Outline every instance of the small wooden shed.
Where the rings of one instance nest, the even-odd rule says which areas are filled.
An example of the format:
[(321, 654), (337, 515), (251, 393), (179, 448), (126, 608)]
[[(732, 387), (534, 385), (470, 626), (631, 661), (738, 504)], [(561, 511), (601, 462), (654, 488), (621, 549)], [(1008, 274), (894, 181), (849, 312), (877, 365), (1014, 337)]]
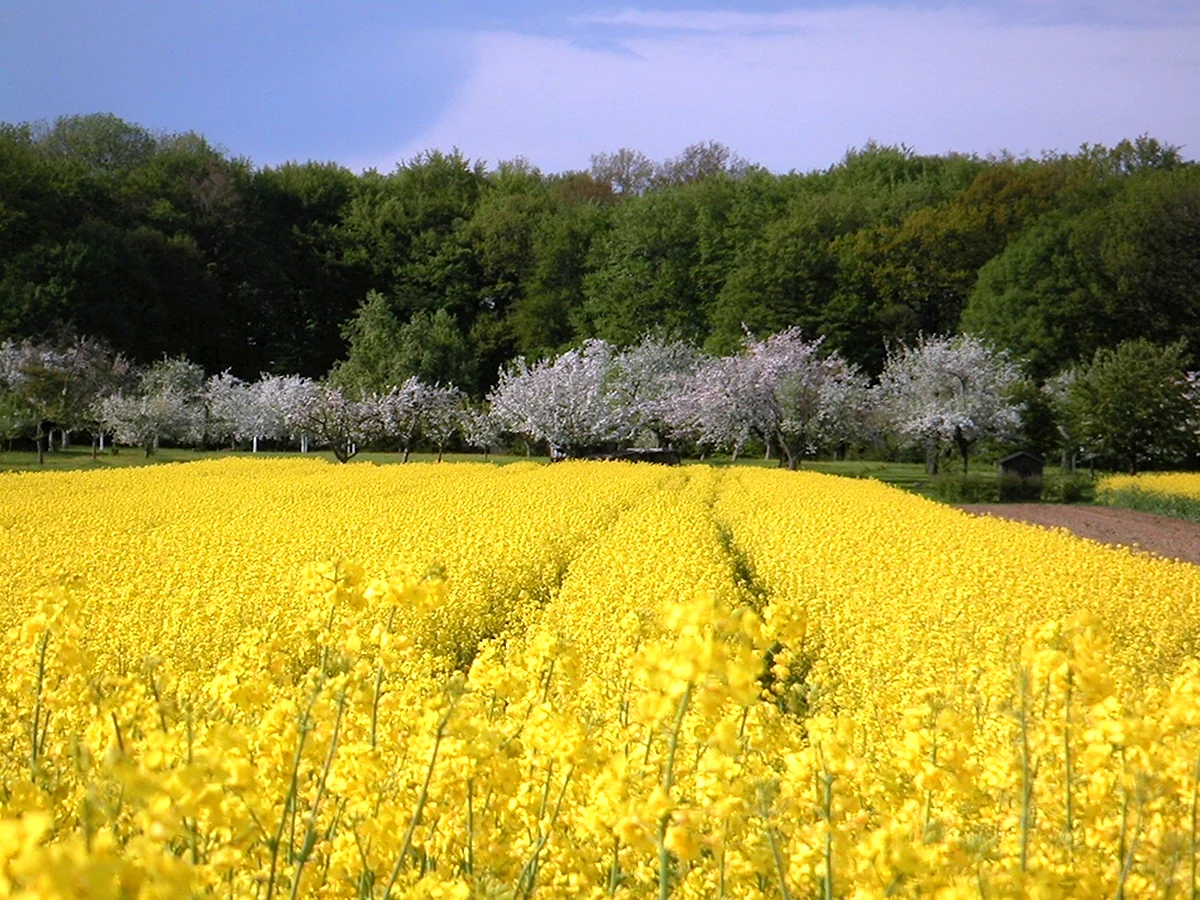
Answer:
[(998, 462), (1000, 489), (999, 494), (1001, 502), (1015, 502), (1041, 499), (1043, 484), (1044, 461), (1035, 455), (1024, 451), (1019, 451), (1003, 458)]

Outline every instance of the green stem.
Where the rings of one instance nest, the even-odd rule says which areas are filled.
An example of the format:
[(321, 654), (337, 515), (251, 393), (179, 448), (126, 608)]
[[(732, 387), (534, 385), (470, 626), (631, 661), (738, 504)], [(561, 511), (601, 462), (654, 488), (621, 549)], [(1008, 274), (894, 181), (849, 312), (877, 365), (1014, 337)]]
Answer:
[(281, 811), (279, 824), (273, 837), (268, 840), (271, 853), (271, 861), (267, 887), (266, 900), (272, 900), (276, 886), (279, 850), (282, 843), (283, 834), (289, 818), (288, 812), (295, 804), (295, 800), (298, 790), (298, 775), (304, 747), (310, 728), (310, 716), (322, 686), (318, 684), (301, 719), (298, 739), (293, 761), (288, 791), (285, 797), (284, 807)]
[(619, 882), (620, 875), (619, 862), (619, 839), (614, 833), (612, 848), (612, 860), (609, 873), (608, 892), (609, 896), (615, 896)]
[(524, 889), (521, 895), (526, 900), (532, 896), (540, 865), (540, 854), (551, 837), (554, 824), (559, 816), (566, 792), (574, 770), (573, 766), (567, 770), (551, 816), (544, 831), (539, 827), (540, 836), (532, 854), (522, 871), (518, 881), (518, 887), (524, 882)]
[[(377, 732), (378, 712), (381, 695), (381, 687), (384, 674), (384, 665), (381, 657), (376, 674), (373, 693), (370, 730), (369, 735), (370, 744), (373, 749), (377, 746)], [(397, 607), (393, 606), (390, 611), (386, 630), (386, 634), (391, 634)]]
[[(1123, 859), (1115, 896), (1117, 900), (1122, 900), (1125, 896), (1125, 885), (1129, 874), (1132, 869), (1136, 852), (1139, 842), (1144, 821), (1143, 811), (1139, 808), (1138, 816), (1128, 848)], [(1124, 833), (1125, 824), (1124, 809), (1123, 812), (1122, 829)]]
[(1029, 679), (1028, 669), (1022, 669), (1020, 677), (1021, 768), (1022, 774), (1020, 832), (1020, 853), (1019, 862), (1021, 874), (1026, 873), (1028, 868), (1028, 852), (1031, 824), (1032, 791), (1033, 787), (1028, 721), (1029, 717), (1028, 701)]
[(440, 720), (435, 732), (433, 748), (416, 804), (405, 834), (399, 854), (391, 872), (383, 894), (383, 900), (390, 900), (392, 890), (411, 847), (415, 831), (419, 824), (427, 801), (430, 787), (441, 743), (450, 718), (457, 704), (457, 698), (450, 704)]
[(294, 900), (298, 895), (302, 872), (309, 859), (317, 837), (317, 820), (326, 790), (330, 770), (336, 753), (345, 706), (345, 688), (340, 695), (332, 734), (318, 785), (318, 789), (309, 815), (302, 848), (298, 857), (291, 887), (290, 898)]
[(473, 783), (473, 779), (467, 779), (467, 836), (466, 859), (466, 872), (469, 876), (474, 874), (473, 836), (474, 832)]
[(45, 662), (50, 635), (49, 629), (43, 633), (38, 658), (35, 703), (31, 727), (31, 739), (30, 762), (31, 781), (36, 779), (36, 770), (40, 747), (44, 741), (44, 737), (39, 742), (39, 730), (44, 728), (41, 718), (42, 704), (42, 692), (45, 675)]
[[(775, 830), (773, 826), (767, 825), (767, 832), (768, 840), (771, 849), (779, 883), (781, 900), (792, 900), (787, 883), (786, 868)], [(722, 860), (721, 883), (722, 896), (724, 891), (724, 869)], [(827, 864), (827, 875), (828, 873), (828, 862)]]
[[(688, 708), (693, 688), (692, 683), (688, 682), (680, 702), (668, 743), (668, 756), (663, 781), (663, 787), (669, 797), (674, 781), (674, 768), (679, 736), (684, 718)], [(658, 829), (659, 867), (659, 900), (666, 900), (670, 897), (671, 858), (665, 844), (665, 839), (670, 813), (667, 813), (660, 818)]]
[(1124, 887), (1127, 874), (1126, 862), (1131, 853), (1127, 852), (1129, 800), (1129, 792), (1124, 783), (1127, 776), (1127, 768), (1124, 747), (1121, 751), (1122, 769), (1122, 800), (1118, 855), (1121, 865), (1118, 876), (1118, 882), (1115, 896), (1117, 900), (1124, 900)]
[(826, 830), (824, 844), (824, 861), (823, 894), (824, 900), (833, 900), (834, 896), (833, 837), (833, 784), (836, 777), (828, 771), (822, 758), (822, 804), (826, 825)]

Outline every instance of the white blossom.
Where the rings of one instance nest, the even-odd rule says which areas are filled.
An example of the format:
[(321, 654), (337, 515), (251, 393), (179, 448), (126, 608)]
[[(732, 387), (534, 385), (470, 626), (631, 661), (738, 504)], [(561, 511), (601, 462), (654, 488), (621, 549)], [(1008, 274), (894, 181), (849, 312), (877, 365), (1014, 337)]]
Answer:
[(979, 439), (1009, 435), (1021, 425), (1018, 407), (1008, 396), (1020, 379), (1020, 373), (1005, 353), (992, 349), (988, 344), (970, 335), (922, 337), (914, 346), (901, 345), (890, 353), (875, 391), (877, 404), (888, 424), (904, 442), (926, 447), (931, 470), (936, 469), (936, 452), (939, 445), (950, 441), (959, 451), (966, 471), (968, 448)]
[(741, 354), (704, 361), (692, 376), (690, 387), (675, 398), (672, 419), (676, 427), (691, 434), (698, 442), (730, 449), (736, 458), (751, 437), (778, 444), (791, 468), (803, 454), (815, 452), (822, 445), (836, 445), (859, 438), (863, 434), (867, 401), (865, 377), (837, 354), (820, 355), (821, 339), (806, 341), (798, 328), (791, 328), (761, 341), (747, 335)]
[(650, 432), (660, 447), (672, 433), (673, 413), (678, 397), (687, 389), (702, 360), (693, 348), (681, 341), (668, 341), (648, 336), (639, 343), (619, 353), (613, 360), (608, 377), (608, 394), (619, 411), (618, 419), (626, 423), (627, 437), (634, 437), (641, 432)]
[(544, 441), (549, 444), (551, 456), (559, 456), (628, 437), (631, 427), (627, 410), (620, 406), (609, 385), (615, 353), (610, 344), (592, 339), (579, 348), (567, 351), (556, 358), (530, 365), (522, 358), (501, 372), (499, 381), (488, 397), (494, 415), (504, 428), (534, 441)]

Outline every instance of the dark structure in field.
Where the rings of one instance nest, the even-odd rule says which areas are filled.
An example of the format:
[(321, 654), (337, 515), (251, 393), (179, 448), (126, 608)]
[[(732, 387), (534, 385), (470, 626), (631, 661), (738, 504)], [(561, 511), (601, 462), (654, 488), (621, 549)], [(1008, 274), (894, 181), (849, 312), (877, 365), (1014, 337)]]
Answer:
[(1000, 502), (1016, 502), (1040, 499), (1042, 494), (1044, 461), (1040, 458), (1023, 450), (1002, 458), (998, 463), (1000, 484), (999, 495)]

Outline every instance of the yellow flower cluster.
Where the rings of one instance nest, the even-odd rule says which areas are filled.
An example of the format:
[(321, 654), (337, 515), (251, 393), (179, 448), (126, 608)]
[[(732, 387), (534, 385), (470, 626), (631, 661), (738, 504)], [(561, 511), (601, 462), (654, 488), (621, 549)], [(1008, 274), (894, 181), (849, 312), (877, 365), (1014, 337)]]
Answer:
[(1177, 495), (1200, 500), (1200, 473), (1162, 472), (1160, 473), (1145, 473), (1138, 475), (1110, 475), (1102, 477), (1098, 482), (1097, 489), (1099, 494), (1118, 491), (1132, 488), (1167, 495)]
[(1195, 501), (1200, 501), (1200, 473), (1163, 472), (1161, 473), (1145, 473), (1138, 475), (1111, 475), (1101, 478), (1097, 484), (1097, 497), (1101, 499), (1127, 491), (1137, 491), (1171, 497), (1180, 497)]
[(875, 483), (758, 469), (658, 468), (628, 465), (335, 467), (314, 461), (228, 461), (99, 473), (0, 476), (0, 574), (6, 587), (0, 707), (0, 897), (355, 897), (360, 898), (1191, 896), (1199, 888), (1200, 570), (994, 519), (975, 518)]

